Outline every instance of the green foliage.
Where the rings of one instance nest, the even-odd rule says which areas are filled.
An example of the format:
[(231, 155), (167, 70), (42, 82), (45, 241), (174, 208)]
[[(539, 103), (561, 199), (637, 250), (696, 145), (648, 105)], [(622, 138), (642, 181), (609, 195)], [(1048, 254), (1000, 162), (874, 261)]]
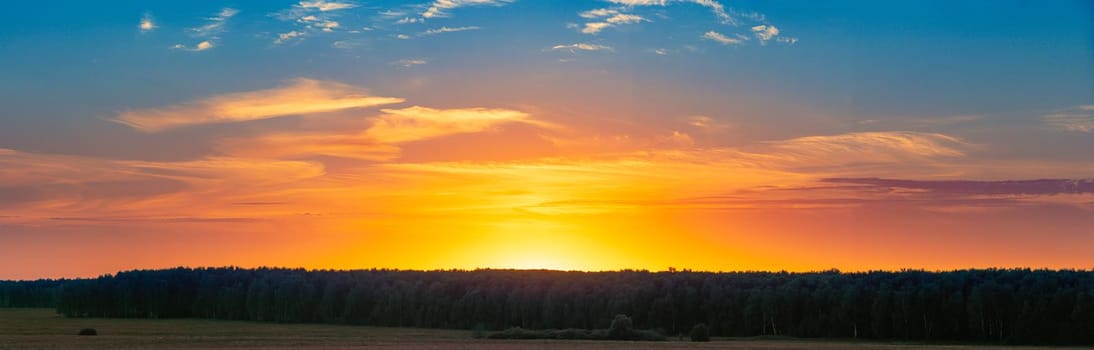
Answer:
[(694, 326), (691, 330), (689, 334), (691, 341), (696, 342), (706, 342), (710, 341), (709, 329), (705, 323), (699, 323)]

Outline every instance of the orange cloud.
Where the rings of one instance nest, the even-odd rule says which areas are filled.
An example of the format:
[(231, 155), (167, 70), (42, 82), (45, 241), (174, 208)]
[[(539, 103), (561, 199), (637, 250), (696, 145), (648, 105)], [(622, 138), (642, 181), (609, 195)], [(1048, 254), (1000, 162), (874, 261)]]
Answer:
[(281, 87), (256, 91), (225, 94), (172, 106), (158, 108), (131, 110), (122, 113), (112, 120), (146, 132), (155, 132), (194, 125), (248, 121), (285, 116), (321, 113), (356, 108), (370, 107), (404, 102), (403, 98), (369, 96), (363, 89), (337, 82), (301, 78), (293, 80)]
[(546, 126), (550, 124), (537, 121), (531, 119), (529, 114), (517, 110), (482, 108), (438, 109), (416, 106), (402, 109), (385, 109), (381, 111), (385, 114), (377, 118), (372, 126), (364, 132), (365, 137), (380, 143), (398, 143), (422, 140), (453, 134), (480, 132), (500, 124), (511, 122), (521, 122), (535, 125)]

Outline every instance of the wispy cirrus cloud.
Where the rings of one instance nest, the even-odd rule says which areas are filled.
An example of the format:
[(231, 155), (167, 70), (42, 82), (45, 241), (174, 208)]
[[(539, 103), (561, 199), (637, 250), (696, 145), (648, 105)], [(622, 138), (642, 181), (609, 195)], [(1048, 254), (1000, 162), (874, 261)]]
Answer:
[(364, 137), (379, 143), (399, 143), (415, 141), (453, 134), (480, 132), (502, 123), (519, 122), (537, 125), (546, 125), (532, 119), (528, 113), (510, 109), (484, 108), (437, 109), (418, 106), (413, 106), (408, 108), (398, 109), (385, 109), (381, 110), (384, 114), (374, 120), (373, 125), (364, 132)]
[(355, 8), (358, 5), (348, 2), (317, 0), (315, 1), (300, 1), (297, 6), (304, 9), (314, 9), (322, 12), (333, 11)]
[(288, 159), (324, 156), (376, 162), (392, 160), (400, 155), (400, 148), (396, 145), (380, 143), (358, 134), (306, 133), (270, 133), (244, 138), (231, 138), (218, 142), (218, 150), (236, 157), (241, 157), (253, 159)]
[(427, 30), (419, 33), (418, 36), (431, 36), (446, 33), (458, 32), (476, 30), (482, 29), (477, 26), (473, 26), (451, 27), (443, 26), (441, 27)]
[(717, 1), (713, 0), (607, 0), (608, 2), (624, 6), (661, 6), (663, 7), (675, 3), (687, 3), (696, 4), (707, 8), (723, 23), (736, 25), (737, 19), (730, 15), (727, 11), (724, 5)]
[(294, 23), (296, 28), (288, 32), (278, 33), (273, 43), (279, 45), (295, 41), (299, 41), (311, 35), (319, 33), (331, 33), (343, 26), (336, 18), (344, 11), (358, 7), (356, 3), (335, 1), (317, 0), (315, 1), (301, 1), (284, 10), (272, 14), (272, 16), (283, 21)]
[(766, 143), (779, 150), (785, 155), (792, 157), (813, 157), (844, 153), (848, 154), (852, 153), (859, 154), (860, 159), (879, 159), (896, 160), (909, 157), (958, 157), (966, 155), (964, 149), (970, 145), (961, 139), (940, 133), (928, 133), (905, 131), (890, 131), (888, 132), (866, 132), (819, 136), (810, 136)]
[(571, 52), (584, 51), (591, 51), (589, 52), (602, 51), (611, 52), (615, 50), (612, 47), (603, 45), (587, 43), (574, 43), (572, 44), (564, 44), (556, 45), (550, 48), (550, 50), (557, 51), (567, 51)]
[(402, 144), (454, 135), (484, 132), (505, 124), (519, 123), (552, 129), (551, 124), (531, 118), (530, 114), (513, 109), (476, 107), (444, 109), (414, 106), (400, 109), (383, 109), (380, 115), (367, 118), (370, 125), (359, 132), (353, 133), (330, 132), (308, 133), (290, 132), (274, 133), (241, 138), (233, 138), (220, 142), (218, 149), (223, 153), (235, 157), (274, 159), (294, 159), (321, 156), (335, 157), (375, 162), (388, 162), (400, 156)]
[(764, 24), (751, 27), (753, 35), (760, 41), (761, 45), (766, 45), (766, 43), (772, 40), (782, 43), (792, 44), (796, 43), (799, 39), (792, 37), (780, 36), (780, 31), (776, 26), (769, 24)]
[(461, 7), (480, 6), (503, 6), (515, 2), (515, 0), (434, 0), (425, 11), (421, 13), (421, 17), (426, 18), (445, 17), (449, 16), (448, 11)]
[(419, 65), (423, 65), (429, 63), (423, 59), (401, 59), (390, 63), (393, 65), (399, 66), (404, 68), (408, 68)]
[(686, 117), (687, 124), (695, 128), (697, 128), (706, 132), (718, 132), (734, 128), (733, 124), (715, 119), (704, 115), (695, 115)]
[(239, 10), (226, 7), (213, 16), (206, 18), (205, 24), (197, 27), (187, 28), (192, 37), (202, 40), (192, 46), (179, 43), (170, 47), (173, 49), (179, 49), (187, 51), (205, 51), (217, 47), (216, 42), (220, 39), (220, 35), (227, 30), (227, 24), (230, 19), (238, 14)]
[[(0, 198), (0, 207), (11, 205), (27, 216), (50, 217), (95, 216), (204, 216), (212, 213), (206, 210), (210, 202), (252, 192), (273, 190), (282, 185), (324, 175), (323, 166), (314, 162), (240, 158), (234, 157), (210, 157), (197, 160), (166, 162), (103, 159), (99, 158), (35, 153), (14, 151), (0, 155), (0, 177), (6, 185), (0, 185), (0, 193), (10, 192)], [(21, 169), (20, 174), (3, 169)]]
[(207, 18), (205, 24), (201, 26), (190, 28), (189, 30), (195, 37), (206, 38), (215, 38), (226, 30), (227, 21), (239, 13), (239, 10), (232, 8), (224, 8), (215, 15)]
[(1053, 129), (1077, 132), (1090, 133), (1094, 133), (1094, 105), (1083, 105), (1073, 108), (1048, 114), (1041, 116), (1044, 123)]
[(973, 180), (918, 180), (875, 178), (825, 178), (821, 182), (865, 185), (884, 188), (895, 188), (911, 190), (921, 190), (936, 194), (967, 195), (1048, 195), (1071, 194), (1094, 194), (1094, 179), (1052, 179), (1018, 180), (981, 181)]
[(623, 13), (618, 10), (602, 8), (603, 9), (594, 9), (580, 13), (579, 16), (583, 18), (596, 20), (592, 22), (587, 22), (581, 30), (582, 33), (589, 34), (596, 34), (604, 29), (623, 24), (630, 24), (642, 22), (648, 20), (638, 15)]
[(362, 89), (349, 85), (336, 82), (310, 79), (296, 79), (280, 87), (256, 91), (225, 94), (172, 106), (157, 108), (130, 110), (122, 113), (111, 120), (147, 132), (154, 132), (201, 124), (236, 122), (271, 118), (283, 116), (330, 112), (347, 109), (368, 107), (404, 102), (403, 98), (382, 97), (370, 96)]
[(744, 40), (747, 40), (747, 38), (742, 38), (738, 37), (736, 38), (732, 38), (720, 33), (713, 31), (709, 31), (704, 33), (702, 37), (706, 39), (714, 41), (724, 45), (739, 44), (743, 43)]

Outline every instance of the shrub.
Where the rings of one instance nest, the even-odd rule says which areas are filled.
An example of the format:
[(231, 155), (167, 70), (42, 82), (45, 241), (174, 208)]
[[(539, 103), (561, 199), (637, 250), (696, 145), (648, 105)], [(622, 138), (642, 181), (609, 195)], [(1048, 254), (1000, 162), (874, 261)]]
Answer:
[(93, 336), (97, 335), (97, 331), (95, 329), (91, 328), (84, 328), (79, 331), (77, 335), (82, 336)]
[(609, 336), (611, 339), (622, 340), (627, 340), (631, 338), (633, 333), (632, 324), (633, 324), (631, 318), (623, 314), (617, 314), (610, 325), (609, 332)]
[(698, 342), (705, 342), (710, 341), (709, 330), (706, 324), (701, 323), (695, 325), (690, 332), (690, 337), (691, 341)]

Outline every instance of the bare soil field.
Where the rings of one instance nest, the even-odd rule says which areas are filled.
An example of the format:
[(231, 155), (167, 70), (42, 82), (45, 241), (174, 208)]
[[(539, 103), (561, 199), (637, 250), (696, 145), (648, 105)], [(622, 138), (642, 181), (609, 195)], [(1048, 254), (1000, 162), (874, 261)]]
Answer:
[[(491, 350), (556, 349), (761, 349), (765, 350), (846, 349), (872, 350), (911, 349), (984, 349), (1001, 350), (1046, 348), (960, 345), (931, 345), (808, 340), (733, 339), (719, 339), (706, 343), (696, 343), (684, 341), (646, 342), (532, 340), (501, 340), (471, 339), (469, 331), (302, 324), (287, 324), (189, 319), (69, 319), (55, 314), (52, 309), (0, 309), (0, 349), (240, 349), (244, 348), (277, 349), (319, 348), (324, 349), (374, 348), (383, 349), (487, 349)], [(98, 336), (76, 336), (83, 327), (97, 329)]]

